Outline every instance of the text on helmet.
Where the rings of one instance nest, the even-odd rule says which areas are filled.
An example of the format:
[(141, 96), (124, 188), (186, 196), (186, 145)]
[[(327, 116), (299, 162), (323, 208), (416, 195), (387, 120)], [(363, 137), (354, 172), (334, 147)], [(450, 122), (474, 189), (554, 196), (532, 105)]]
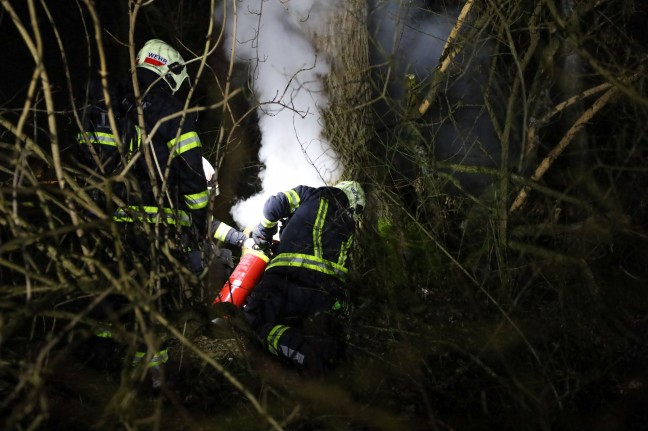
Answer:
[(149, 52), (144, 60), (144, 63), (146, 63), (150, 64), (154, 66), (162, 66), (167, 64), (168, 63), (168, 59), (160, 55), (155, 53)]

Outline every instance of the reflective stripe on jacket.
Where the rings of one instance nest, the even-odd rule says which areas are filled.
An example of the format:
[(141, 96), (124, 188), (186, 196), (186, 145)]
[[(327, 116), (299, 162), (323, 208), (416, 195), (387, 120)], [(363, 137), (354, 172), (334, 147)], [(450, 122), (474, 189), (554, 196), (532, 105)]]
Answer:
[[(147, 133), (155, 132), (147, 137), (150, 139), (150, 146), (159, 169), (154, 172), (158, 186), (165, 184), (167, 189), (161, 191), (164, 197), (164, 208), (173, 208), (181, 215), (183, 210), (190, 217), (192, 225), (196, 227), (200, 237), (207, 236), (207, 227), (209, 192), (203, 167), (201, 142), (196, 130), (194, 119), (190, 114), (179, 115), (184, 109), (184, 104), (170, 93), (164, 82), (148, 82), (146, 74), (140, 77), (140, 88), (148, 89), (143, 97), (144, 121)], [(142, 178), (138, 178), (142, 192), (141, 205), (148, 206), (155, 206), (157, 201), (154, 195), (144, 157), (139, 162), (139, 173)], [(163, 180), (161, 174), (167, 176)]]
[[(108, 114), (104, 101), (104, 90), (100, 82), (93, 82), (91, 96), (84, 117), (84, 130), (77, 135), (81, 162), (99, 175), (108, 176), (121, 172), (138, 152), (143, 152), (129, 168), (127, 181), (118, 181), (115, 188), (120, 193), (114, 192), (127, 206), (113, 215), (116, 221), (129, 222), (140, 220), (151, 222), (159, 219), (184, 226), (193, 225), (199, 238), (206, 236), (209, 198), (209, 192), (203, 167), (201, 142), (197, 133), (193, 115), (182, 113), (185, 108), (184, 104), (169, 92), (168, 86), (148, 71), (137, 69), (139, 86), (143, 91), (142, 103), (144, 122), (142, 131), (137, 125), (138, 119), (133, 115), (137, 110), (130, 77), (110, 92), (118, 131), (112, 130), (108, 120)], [(152, 208), (163, 207), (159, 212)], [(144, 130), (148, 140), (143, 140)]]

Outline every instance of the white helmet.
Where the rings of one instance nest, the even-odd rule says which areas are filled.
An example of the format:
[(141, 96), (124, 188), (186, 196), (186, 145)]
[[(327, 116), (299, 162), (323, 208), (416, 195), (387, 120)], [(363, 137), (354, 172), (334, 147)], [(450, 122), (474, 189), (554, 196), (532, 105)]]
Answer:
[(342, 181), (335, 185), (335, 187), (345, 192), (349, 202), (349, 209), (352, 211), (354, 219), (358, 222), (360, 215), (363, 211), (365, 206), (365, 195), (364, 191), (359, 183), (355, 181)]
[(179, 89), (184, 81), (188, 76), (184, 60), (178, 51), (163, 41), (157, 39), (153, 39), (146, 42), (137, 54), (136, 61), (136, 67), (141, 67), (152, 71), (164, 78), (174, 94)]

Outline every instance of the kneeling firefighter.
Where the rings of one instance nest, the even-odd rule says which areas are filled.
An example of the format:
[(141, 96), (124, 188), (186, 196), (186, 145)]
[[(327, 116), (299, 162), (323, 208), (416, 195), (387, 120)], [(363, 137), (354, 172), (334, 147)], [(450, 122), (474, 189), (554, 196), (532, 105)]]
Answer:
[(282, 220), (279, 244), (260, 282), (251, 293), (244, 309), (244, 314), (259, 340), (267, 351), (311, 376), (319, 375), (342, 358), (343, 349), (343, 321), (348, 311), (348, 294), (345, 284), (348, 267), (348, 259), (357, 223), (365, 205), (365, 194), (359, 183), (354, 181), (342, 181), (336, 185), (316, 188), (302, 185), (270, 197), (264, 205), (262, 220), (251, 234), (258, 246), (268, 248)]

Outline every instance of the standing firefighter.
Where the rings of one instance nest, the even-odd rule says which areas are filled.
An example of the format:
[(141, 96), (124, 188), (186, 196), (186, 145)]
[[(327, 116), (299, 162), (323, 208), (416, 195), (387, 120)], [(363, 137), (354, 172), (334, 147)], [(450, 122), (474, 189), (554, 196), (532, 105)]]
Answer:
[(342, 328), (341, 320), (348, 311), (348, 296), (345, 281), (348, 270), (348, 260), (356, 225), (365, 204), (365, 196), (362, 187), (356, 181), (343, 181), (334, 186), (315, 188), (301, 185), (271, 197), (265, 203), (262, 220), (252, 233), (252, 237), (260, 247), (268, 247), (278, 227), (278, 221), (283, 220), (279, 243), (274, 257), (269, 263), (260, 283), (252, 292), (244, 309), (245, 316), (263, 345), (268, 351), (311, 376), (317, 376), (340, 359), (343, 351)]
[[(147, 42), (136, 56), (136, 72), (143, 116), (142, 125), (138, 118), (138, 106), (130, 78), (105, 90), (99, 81), (91, 82), (89, 94), (90, 103), (84, 117), (84, 131), (78, 138), (82, 162), (104, 178), (122, 173), (128, 165), (128, 174), (109, 191), (113, 196), (95, 190), (93, 194), (113, 220), (119, 224), (134, 258), (165, 266), (169, 265), (168, 258), (176, 259), (194, 274), (201, 273), (201, 262), (191, 250), (197, 249), (200, 239), (206, 237), (209, 196), (203, 165), (201, 144), (192, 116), (183, 113), (185, 102), (180, 94), (186, 94), (183, 87), (188, 86), (188, 75), (182, 57), (174, 48), (162, 41), (155, 39)], [(181, 272), (182, 283), (186, 289), (192, 276)], [(109, 112), (104, 97), (108, 93), (111, 101)]]
[[(147, 290), (151, 298), (160, 296), (161, 300), (154, 302), (157, 311), (164, 313), (181, 307), (189, 299), (195, 299), (203, 268), (200, 248), (210, 232), (216, 231), (215, 238), (241, 246), (246, 235), (210, 217), (208, 211), (210, 195), (206, 175), (212, 180), (213, 169), (204, 159), (194, 119), (185, 109), (189, 80), (184, 60), (178, 51), (161, 40), (153, 39), (145, 43), (136, 56), (136, 75), (139, 92), (139, 101), (130, 78), (105, 89), (98, 80), (89, 85), (89, 104), (84, 114), (84, 130), (78, 137), (80, 160), (91, 175), (91, 194), (103, 211), (110, 216), (118, 228), (123, 246), (120, 251), (110, 253), (109, 260), (121, 255), (129, 273), (129, 278), (134, 278)], [(169, 353), (164, 344), (160, 346), (142, 345), (135, 354), (134, 365), (142, 364), (156, 372), (168, 359)], [(122, 311), (129, 306), (122, 295), (114, 295), (97, 308), (97, 319), (118, 315), (130, 326), (134, 321), (132, 313)], [(96, 335), (110, 340), (113, 332), (104, 328)], [(161, 384), (152, 371), (154, 386)], [(110, 97), (110, 103), (106, 103), (106, 96)], [(140, 108), (143, 116), (137, 115)]]

